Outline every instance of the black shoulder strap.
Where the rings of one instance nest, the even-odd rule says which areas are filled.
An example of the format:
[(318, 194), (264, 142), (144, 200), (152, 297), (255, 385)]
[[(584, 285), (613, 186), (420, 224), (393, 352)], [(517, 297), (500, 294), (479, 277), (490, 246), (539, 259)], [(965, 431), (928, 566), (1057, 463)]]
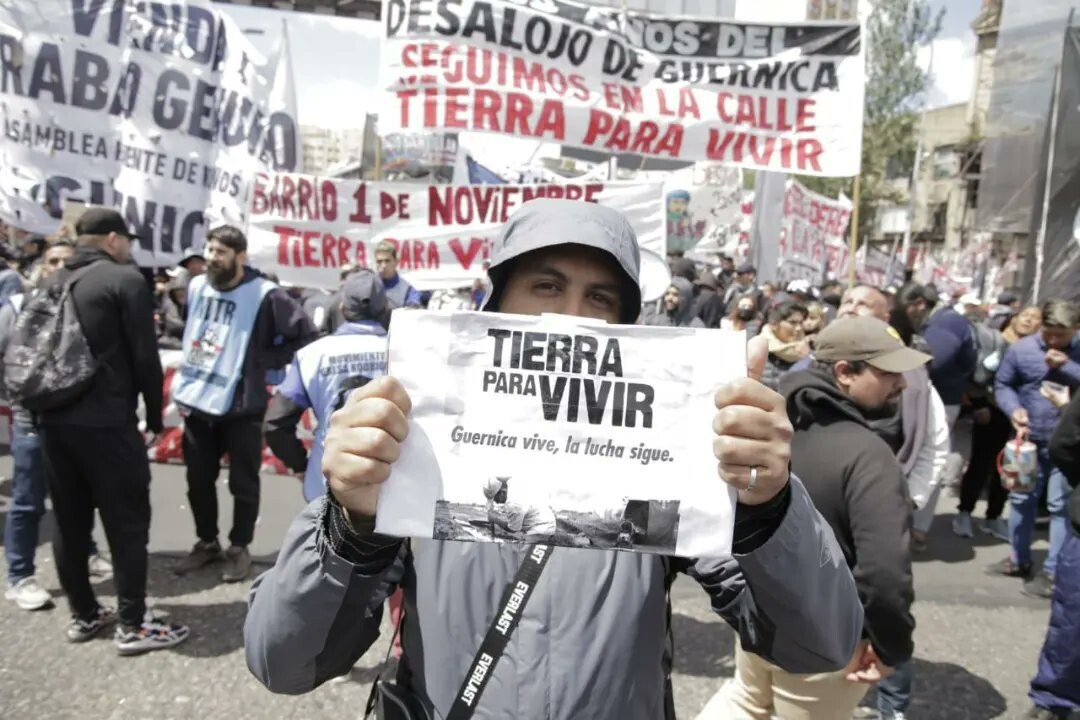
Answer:
[(509, 639), (517, 625), (528, 601), (552, 552), (552, 546), (539, 544), (534, 545), (514, 577), (504, 591), (499, 607), (473, 660), (445, 720), (469, 720), (477, 707), (488, 680), (505, 651)]

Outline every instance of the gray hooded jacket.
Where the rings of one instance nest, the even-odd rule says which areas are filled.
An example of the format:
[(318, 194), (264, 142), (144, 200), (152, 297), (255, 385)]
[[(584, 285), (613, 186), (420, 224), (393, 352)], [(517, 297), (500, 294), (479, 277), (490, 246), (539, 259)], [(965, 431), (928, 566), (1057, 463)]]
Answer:
[[(666, 642), (666, 593), (671, 573), (684, 572), (700, 583), (715, 611), (737, 630), (743, 647), (794, 673), (837, 671), (849, 662), (862, 630), (862, 610), (852, 577), (831, 530), (818, 514), (802, 484), (792, 478), (790, 503), (780, 526), (764, 544), (744, 556), (692, 560), (629, 552), (556, 548), (485, 691), (474, 718), (599, 718), (657, 720), (664, 717)], [(495, 612), (503, 591), (528, 552), (526, 547), (433, 541), (396, 542), (397, 553), (381, 565), (373, 559), (383, 538), (371, 538), (372, 563), (346, 561), (331, 528), (334, 505), (322, 498), (309, 505), (289, 528), (275, 566), (260, 577), (252, 588), (245, 628), (245, 649), (249, 668), (271, 691), (292, 694), (306, 693), (331, 678), (347, 673), (378, 637), (384, 601), (399, 585), (405, 590), (404, 652), (397, 680), (445, 716)]]
[(668, 312), (661, 303), (660, 310), (646, 321), (646, 324), (656, 326), (695, 327), (705, 327), (704, 321), (695, 316), (693, 289), (692, 283), (684, 278), (676, 276), (672, 278), (670, 285), (676, 287), (679, 292), (678, 306), (673, 313)]
[[(863, 611), (852, 577), (831, 529), (816, 511), (803, 485), (792, 477), (787, 490), (765, 505), (736, 509), (734, 556), (693, 560), (630, 552), (555, 548), (503, 656), (493, 670), (474, 718), (663, 719), (666, 669), (672, 660), (667, 640), (667, 590), (676, 573), (685, 573), (701, 584), (715, 611), (737, 630), (743, 647), (794, 673), (837, 671), (849, 662), (862, 632)], [(372, 533), (373, 519), (359, 519), (365, 526), (354, 531), (330, 497), (310, 503), (290, 527), (274, 567), (255, 581), (245, 626), (245, 648), (249, 668), (272, 692), (302, 694), (331, 678), (347, 673), (378, 637), (384, 601), (398, 586), (404, 590), (403, 654), (397, 681), (445, 717), (496, 611), (503, 592), (528, 552), (527, 547), (425, 540), (406, 542)], [(610, 209), (575, 201), (533, 200), (516, 213), (491, 251), (492, 284), (484, 306), (495, 310), (509, 266), (531, 250), (567, 241), (610, 252), (627, 278), (621, 321), (633, 322), (640, 308), (638, 246), (627, 220)]]

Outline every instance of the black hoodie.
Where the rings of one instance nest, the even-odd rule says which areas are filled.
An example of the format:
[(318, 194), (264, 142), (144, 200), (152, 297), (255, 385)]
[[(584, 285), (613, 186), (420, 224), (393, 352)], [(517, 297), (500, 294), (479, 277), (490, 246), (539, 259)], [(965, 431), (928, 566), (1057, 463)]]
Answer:
[(803, 481), (819, 512), (831, 526), (852, 571), (865, 611), (865, 632), (882, 661), (891, 667), (912, 657), (914, 620), (910, 610), (914, 598), (910, 553), (911, 504), (903, 472), (891, 449), (869, 426), (858, 406), (836, 387), (831, 376), (813, 369), (785, 375), (780, 385), (795, 432), (792, 444), (791, 472)]
[(137, 422), (136, 411), (138, 395), (142, 395), (146, 409), (147, 429), (155, 433), (162, 430), (163, 374), (157, 347), (153, 297), (146, 281), (134, 265), (121, 265), (101, 249), (81, 245), (66, 263), (66, 267), (50, 277), (46, 284), (64, 282), (69, 272), (91, 264), (97, 264), (73, 287), (72, 296), (80, 324), (99, 366), (89, 391), (71, 406), (41, 414), (42, 424), (105, 427), (133, 425)]

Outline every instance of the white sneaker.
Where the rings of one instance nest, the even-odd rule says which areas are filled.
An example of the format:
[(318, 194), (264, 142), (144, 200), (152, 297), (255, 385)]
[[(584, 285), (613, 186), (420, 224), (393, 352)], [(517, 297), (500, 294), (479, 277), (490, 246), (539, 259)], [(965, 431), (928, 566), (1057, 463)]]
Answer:
[(959, 512), (953, 519), (952, 529), (955, 535), (966, 538), (972, 538), (974, 534), (973, 532), (972, 519), (970, 513), (964, 512)]
[(113, 565), (109, 560), (99, 553), (89, 556), (88, 565), (89, 575), (93, 577), (104, 578), (113, 575)]
[(1008, 522), (1003, 518), (998, 518), (985, 520), (982, 525), (982, 533), (990, 535), (998, 539), (1006, 542), (1010, 542), (1010, 535)]
[(5, 594), (6, 599), (14, 601), (21, 609), (33, 611), (45, 608), (52, 605), (52, 598), (50, 593), (42, 587), (35, 577), (31, 576), (25, 578), (10, 586)]

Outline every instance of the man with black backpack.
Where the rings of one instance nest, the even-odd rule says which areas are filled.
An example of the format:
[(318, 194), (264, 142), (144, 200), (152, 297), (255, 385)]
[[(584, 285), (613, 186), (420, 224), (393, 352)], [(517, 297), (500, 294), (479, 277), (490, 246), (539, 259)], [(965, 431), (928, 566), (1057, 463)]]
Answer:
[[(89, 641), (120, 616), (114, 639), (119, 654), (128, 655), (173, 646), (187, 639), (188, 628), (146, 616), (147, 546), (150, 520), (149, 471), (145, 439), (138, 427), (136, 408), (140, 394), (145, 406), (147, 431), (154, 435), (162, 431), (163, 375), (156, 344), (152, 299), (147, 284), (131, 263), (134, 234), (117, 211), (105, 208), (89, 208), (76, 223), (77, 249), (64, 270), (54, 274), (20, 315), (12, 342), (21, 344), (20, 367), (38, 367), (35, 382), (23, 383), (22, 403), (39, 416), (46, 473), (57, 529), (54, 547), (59, 578), (74, 617), (66, 633), (71, 642)], [(118, 613), (99, 605), (90, 584), (86, 557), (94, 508), (98, 508), (113, 557)], [(35, 328), (34, 317), (54, 319)], [(10, 353), (5, 355), (5, 371), (11, 372)], [(48, 362), (36, 364), (34, 355), (45, 356)]]

